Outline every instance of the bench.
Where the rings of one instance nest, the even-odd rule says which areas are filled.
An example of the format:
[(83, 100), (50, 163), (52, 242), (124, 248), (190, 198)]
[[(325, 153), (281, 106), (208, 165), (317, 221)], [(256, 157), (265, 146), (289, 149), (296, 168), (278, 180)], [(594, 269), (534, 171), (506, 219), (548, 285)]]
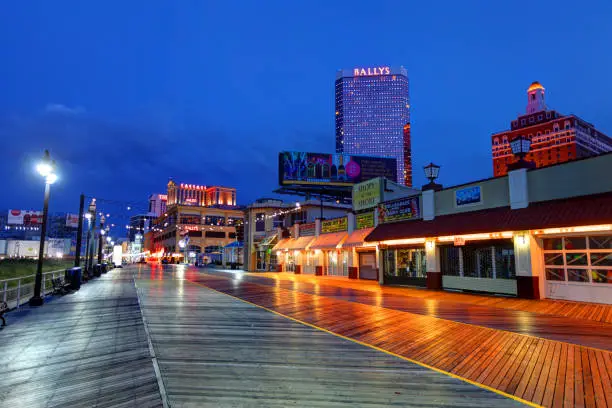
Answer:
[(63, 295), (70, 292), (70, 283), (63, 283), (59, 277), (57, 278), (52, 279), (53, 290), (53, 294), (55, 295), (60, 294), (58, 295)]
[(4, 315), (9, 309), (7, 303), (3, 301), (3, 302), (0, 303), (0, 318), (2, 321), (2, 325), (0, 326), (6, 326), (6, 322), (4, 316)]

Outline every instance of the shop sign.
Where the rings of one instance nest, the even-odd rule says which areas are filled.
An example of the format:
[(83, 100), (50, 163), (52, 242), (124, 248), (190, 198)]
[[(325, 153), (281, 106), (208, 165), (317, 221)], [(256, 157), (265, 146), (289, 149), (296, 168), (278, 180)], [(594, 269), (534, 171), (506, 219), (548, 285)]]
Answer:
[(329, 220), (325, 220), (321, 222), (321, 233), (323, 234), (328, 233), (332, 233), (336, 232), (345, 231), (348, 229), (348, 217), (342, 217), (341, 218), (337, 218)]
[(315, 223), (310, 223), (306, 224), (300, 224), (299, 227), (299, 236), (314, 236), (315, 234), (316, 228)]
[(352, 195), (353, 211), (359, 211), (365, 209), (377, 207), (376, 206), (380, 203), (383, 191), (383, 178), (374, 178), (361, 183), (359, 183), (353, 186)]
[(413, 197), (408, 197), (385, 202), (378, 205), (379, 213), (378, 215), (379, 219), (379, 223), (388, 223), (406, 220), (417, 219), (421, 218), (421, 215), (419, 205), (419, 196), (411, 196)]
[(465, 244), (465, 238), (461, 237), (454, 237), (454, 246), (464, 246)]
[(482, 197), (481, 186), (479, 185), (456, 190), (455, 193), (455, 206), (458, 207), (476, 205), (482, 204)]
[(367, 212), (369, 213), (364, 213), (356, 215), (356, 228), (357, 230), (374, 227), (374, 212)]

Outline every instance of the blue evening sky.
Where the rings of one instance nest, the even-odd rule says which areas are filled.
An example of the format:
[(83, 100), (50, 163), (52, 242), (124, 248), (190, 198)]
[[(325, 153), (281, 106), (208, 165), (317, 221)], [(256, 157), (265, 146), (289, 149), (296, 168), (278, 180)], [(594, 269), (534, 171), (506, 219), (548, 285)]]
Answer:
[(33, 172), (33, 163), (47, 147), (59, 165), (60, 181), (53, 187), (51, 211), (77, 211), (79, 192), (108, 199), (145, 202), (149, 193), (164, 192), (168, 177), (188, 183), (236, 186), (240, 203), (246, 204), (277, 187), (277, 154), (279, 150), (334, 151), (334, 84), (336, 69), (359, 66), (404, 65), (409, 72), (412, 113), (412, 144), (416, 186), (424, 183), (421, 167), (430, 161), (442, 165), (440, 183), (449, 185), (492, 176), (490, 133), (505, 129), (516, 115), (524, 111), (526, 87), (535, 79), (546, 87), (548, 105), (564, 113), (575, 113), (612, 135), (612, 23), (612, 3), (608, 1), (436, 1), (337, 1), (73, 0), (3, 1), (0, 9), (0, 173), (3, 187), (0, 208), (40, 209), (42, 202), (43, 183)]

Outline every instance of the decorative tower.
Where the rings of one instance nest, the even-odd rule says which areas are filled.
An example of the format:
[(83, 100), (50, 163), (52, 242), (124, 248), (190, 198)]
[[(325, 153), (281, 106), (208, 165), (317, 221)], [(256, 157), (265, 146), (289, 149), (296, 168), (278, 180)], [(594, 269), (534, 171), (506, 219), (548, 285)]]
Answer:
[(530, 86), (527, 91), (528, 97), (527, 112), (525, 113), (530, 114), (546, 110), (545, 99), (545, 90), (543, 86), (538, 82), (534, 81)]

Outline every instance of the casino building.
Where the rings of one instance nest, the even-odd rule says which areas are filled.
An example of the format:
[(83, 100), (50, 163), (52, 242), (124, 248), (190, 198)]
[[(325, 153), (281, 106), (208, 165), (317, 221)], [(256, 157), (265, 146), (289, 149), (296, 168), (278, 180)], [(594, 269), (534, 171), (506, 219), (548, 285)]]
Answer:
[(510, 129), (491, 135), (494, 176), (504, 176), (507, 172), (507, 166), (515, 162), (510, 146), (510, 142), (519, 135), (524, 136), (531, 140), (531, 151), (527, 154), (526, 159), (534, 163), (537, 167), (541, 167), (596, 155), (607, 152), (612, 151), (612, 139), (598, 130), (591, 124), (574, 115), (564, 115), (554, 110), (548, 110), (545, 101), (545, 88), (537, 81), (531, 84), (527, 91), (527, 102), (526, 113), (513, 120), (510, 125)]
[(403, 185), (412, 186), (409, 84), (407, 72), (404, 67), (379, 66), (381, 67), (362, 67), (338, 71), (335, 86), (335, 112), (336, 152), (349, 154), (392, 157), (397, 159), (397, 182)]
[[(155, 254), (176, 259), (186, 259), (192, 263), (204, 256), (214, 259), (221, 259), (223, 248), (238, 239), (237, 230), (243, 225), (244, 217), (243, 209), (236, 205), (236, 189), (228, 187), (208, 186), (182, 183), (178, 184), (171, 180), (167, 186), (167, 205), (166, 212), (156, 219), (150, 235), (146, 241), (150, 247), (146, 249)], [(181, 242), (187, 242), (186, 246), (181, 248)]]

